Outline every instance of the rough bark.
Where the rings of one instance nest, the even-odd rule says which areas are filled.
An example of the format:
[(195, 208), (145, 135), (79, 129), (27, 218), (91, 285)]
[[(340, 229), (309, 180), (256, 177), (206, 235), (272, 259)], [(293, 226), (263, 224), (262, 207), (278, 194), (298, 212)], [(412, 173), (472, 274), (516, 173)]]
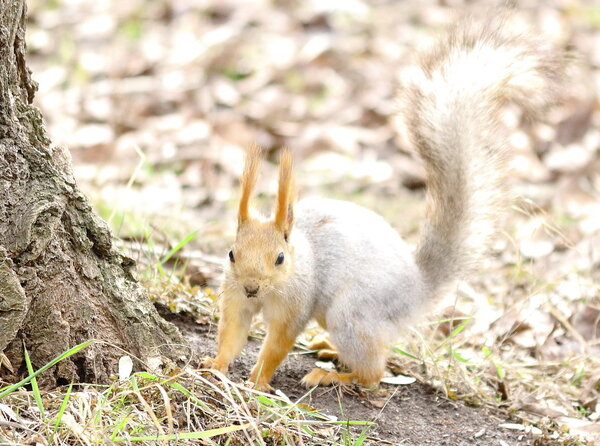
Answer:
[(25, 62), (25, 29), (26, 9), (25, 0), (0, 0), (0, 349), (13, 367), (13, 372), (0, 365), (0, 378), (13, 380), (24, 373), (23, 344), (27, 345), (34, 367), (39, 367), (74, 345), (89, 339), (101, 340), (77, 355), (61, 362), (44, 380), (49, 385), (77, 381), (103, 381), (116, 370), (115, 361), (125, 350), (143, 360), (160, 355), (175, 359), (181, 356), (183, 342), (176, 328), (162, 319), (134, 278), (134, 262), (116, 251), (107, 225), (95, 215), (88, 201), (78, 188), (72, 174), (70, 156), (67, 150), (51, 146), (38, 110), (31, 105), (37, 87)]

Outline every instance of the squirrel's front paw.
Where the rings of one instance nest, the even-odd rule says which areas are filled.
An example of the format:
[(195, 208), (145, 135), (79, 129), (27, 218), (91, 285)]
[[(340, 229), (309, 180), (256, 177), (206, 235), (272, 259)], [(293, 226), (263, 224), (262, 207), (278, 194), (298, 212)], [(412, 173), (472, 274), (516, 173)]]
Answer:
[(273, 391), (273, 388), (269, 385), (270, 380), (270, 376), (268, 377), (262, 374), (262, 369), (256, 366), (252, 370), (248, 382), (251, 384), (252, 388), (260, 391), (269, 392)]
[(227, 373), (228, 368), (228, 364), (224, 364), (217, 359), (218, 358), (205, 357), (202, 361), (201, 367), (211, 369), (216, 370), (217, 370), (225, 374)]
[(273, 387), (267, 382), (261, 381), (263, 380), (258, 380), (258, 382), (254, 382), (250, 380), (247, 382), (250, 384), (251, 388), (259, 391), (266, 392), (273, 392)]

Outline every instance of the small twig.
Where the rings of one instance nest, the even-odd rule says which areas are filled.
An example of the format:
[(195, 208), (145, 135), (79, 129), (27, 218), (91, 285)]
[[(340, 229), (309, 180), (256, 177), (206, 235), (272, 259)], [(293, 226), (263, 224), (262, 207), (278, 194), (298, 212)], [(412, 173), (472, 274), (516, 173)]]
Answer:
[(546, 304), (550, 312), (559, 322), (571, 335), (576, 340), (580, 343), (583, 349), (584, 353), (588, 354), (589, 352), (587, 341), (583, 337), (572, 325), (560, 311), (556, 307), (551, 304)]
[(6, 426), (21, 429), (26, 430), (30, 432), (35, 432), (35, 431), (19, 423), (15, 422), (0, 420), (0, 426)]

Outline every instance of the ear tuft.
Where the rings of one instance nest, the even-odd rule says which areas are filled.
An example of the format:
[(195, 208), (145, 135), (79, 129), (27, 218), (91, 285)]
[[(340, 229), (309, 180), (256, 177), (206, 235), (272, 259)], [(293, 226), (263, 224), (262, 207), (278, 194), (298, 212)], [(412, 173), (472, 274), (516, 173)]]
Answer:
[(294, 180), (293, 179), (293, 162), (291, 153), (289, 149), (284, 149), (280, 157), (279, 172), (279, 182), (276, 209), (275, 212), (275, 225), (277, 229), (283, 232), (286, 239), (292, 229), (293, 221)]
[(249, 205), (250, 197), (257, 181), (259, 168), (262, 155), (262, 150), (258, 145), (254, 144), (246, 151), (244, 170), (240, 181), (241, 189), (241, 195), (238, 214), (238, 225), (242, 225), (244, 223), (250, 218)]

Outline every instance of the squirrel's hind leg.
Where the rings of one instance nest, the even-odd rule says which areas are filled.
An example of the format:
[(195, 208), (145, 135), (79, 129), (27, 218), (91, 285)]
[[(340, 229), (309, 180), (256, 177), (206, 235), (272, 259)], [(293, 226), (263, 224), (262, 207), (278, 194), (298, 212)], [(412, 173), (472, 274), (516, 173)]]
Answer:
[(339, 317), (330, 319), (327, 324), (332, 340), (330, 344), (336, 346), (340, 361), (351, 369), (351, 373), (341, 373), (328, 371), (316, 368), (306, 375), (302, 381), (306, 386), (325, 385), (330, 385), (334, 383), (341, 383), (345, 384), (356, 381), (367, 387), (376, 386), (384, 375), (388, 346), (382, 328), (368, 323), (352, 314), (339, 310), (331, 313)]
[[(387, 351), (387, 347), (383, 344), (372, 338), (364, 338), (365, 343), (361, 347), (363, 354), (360, 358), (349, 354), (344, 355), (344, 350), (345, 344), (341, 342), (340, 357), (340, 361), (349, 366), (352, 372), (347, 373), (342, 373), (316, 368), (303, 377), (302, 382), (305, 386), (310, 387), (319, 385), (326, 386), (337, 383), (348, 384), (355, 381), (367, 387), (372, 387), (376, 386), (384, 375)], [(337, 359), (338, 351), (326, 349), (319, 352), (325, 352), (332, 351)], [(334, 347), (327, 339), (329, 346)], [(315, 343), (315, 345), (323, 346), (324, 345)], [(319, 359), (323, 359), (320, 355)]]

